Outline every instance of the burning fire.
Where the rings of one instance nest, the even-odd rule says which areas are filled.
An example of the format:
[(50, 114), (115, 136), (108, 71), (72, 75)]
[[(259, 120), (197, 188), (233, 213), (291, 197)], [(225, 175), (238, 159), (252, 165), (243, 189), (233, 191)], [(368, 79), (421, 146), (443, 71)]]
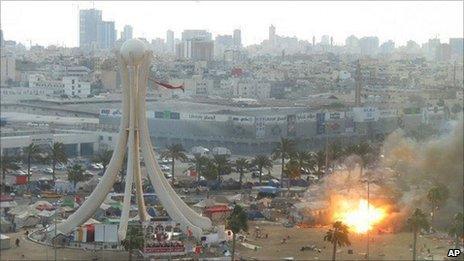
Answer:
[(385, 218), (387, 216), (386, 209), (380, 207), (376, 207), (371, 204), (368, 204), (367, 200), (363, 199), (357, 200), (346, 200), (342, 199), (337, 202), (336, 210), (333, 216), (334, 221), (341, 221), (349, 227), (353, 231), (357, 233), (365, 233), (370, 230), (375, 226), (381, 223)]

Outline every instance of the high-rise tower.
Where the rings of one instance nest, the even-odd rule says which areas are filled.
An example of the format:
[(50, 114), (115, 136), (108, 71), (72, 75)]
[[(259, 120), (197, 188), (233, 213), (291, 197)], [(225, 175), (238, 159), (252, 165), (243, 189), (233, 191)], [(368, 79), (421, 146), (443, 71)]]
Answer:
[(355, 105), (356, 107), (360, 107), (361, 105), (361, 101), (362, 83), (362, 79), (360, 62), (359, 59), (357, 62), (355, 76)]

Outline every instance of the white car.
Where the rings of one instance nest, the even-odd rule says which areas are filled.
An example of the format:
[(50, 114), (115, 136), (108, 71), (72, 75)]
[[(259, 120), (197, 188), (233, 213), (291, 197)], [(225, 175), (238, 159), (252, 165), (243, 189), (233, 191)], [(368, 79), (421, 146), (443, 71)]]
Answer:
[(25, 171), (21, 170), (17, 170), (15, 174), (15, 175), (20, 176), (28, 175), (27, 174)]
[(102, 168), (103, 170), (103, 165), (100, 163), (95, 163), (96, 167), (101, 170)]
[(97, 170), (99, 170), (103, 168), (103, 166), (99, 163), (94, 163), (90, 165), (91, 168)]
[(60, 171), (66, 170), (66, 166), (61, 164), (57, 164), (59, 165), (56, 165), (55, 169), (56, 167), (56, 170), (62, 170)]
[(53, 173), (53, 169), (49, 167), (48, 167), (44, 169), (43, 168), (43, 172), (47, 173), (48, 174), (52, 174)]
[(165, 171), (169, 171), (171, 168), (169, 166), (165, 165), (162, 165), (160, 166), (161, 170)]

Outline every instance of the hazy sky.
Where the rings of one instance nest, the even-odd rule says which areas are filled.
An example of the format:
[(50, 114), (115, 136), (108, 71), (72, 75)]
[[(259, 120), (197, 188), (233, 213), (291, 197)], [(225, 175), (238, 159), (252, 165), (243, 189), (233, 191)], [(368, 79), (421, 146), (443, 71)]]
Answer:
[(185, 29), (206, 29), (214, 34), (232, 34), (233, 29), (238, 28), (242, 29), (242, 40), (245, 45), (259, 43), (268, 37), (268, 28), (271, 23), (276, 26), (278, 35), (295, 36), (301, 39), (311, 40), (314, 34), (318, 42), (323, 34), (332, 35), (336, 44), (342, 44), (348, 35), (362, 36), (377, 35), (381, 42), (391, 39), (401, 46), (409, 39), (422, 43), (437, 35), (446, 43), (450, 37), (463, 37), (463, 1), (449, 1), (373, 2), (360, 1), (356, 2), (338, 1), (321, 2), (311, 1), (280, 2), (274, 1), (266, 2), (224, 1), (220, 2), (206, 1), (143, 2), (109, 1), (68, 1), (64, 2), (50, 1), (38, 2), (1, 1), (1, 25), (5, 38), (22, 42), (29, 46), (29, 41), (42, 45), (55, 44), (70, 46), (78, 46), (78, 10), (94, 7), (103, 10), (103, 20), (115, 21), (118, 35), (124, 25), (129, 24), (134, 27), (134, 37), (165, 38), (167, 28), (173, 30), (176, 38), (180, 38), (181, 31)]

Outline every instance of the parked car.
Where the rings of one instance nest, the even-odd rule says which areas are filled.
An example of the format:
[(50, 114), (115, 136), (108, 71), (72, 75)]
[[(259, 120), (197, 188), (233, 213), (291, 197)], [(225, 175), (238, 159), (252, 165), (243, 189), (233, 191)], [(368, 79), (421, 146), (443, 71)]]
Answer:
[(165, 165), (162, 165), (160, 166), (161, 170), (165, 171), (169, 171), (171, 168), (169, 166)]
[(43, 172), (47, 174), (52, 174), (53, 173), (53, 169), (49, 167), (45, 168), (44, 167)]
[(56, 164), (56, 168), (55, 166), (56, 170), (58, 170), (63, 171), (67, 169), (67, 167), (65, 165), (59, 164), (57, 166)]
[(22, 170), (18, 170), (13, 174), (17, 176), (23, 176), (28, 174), (24, 171)]

